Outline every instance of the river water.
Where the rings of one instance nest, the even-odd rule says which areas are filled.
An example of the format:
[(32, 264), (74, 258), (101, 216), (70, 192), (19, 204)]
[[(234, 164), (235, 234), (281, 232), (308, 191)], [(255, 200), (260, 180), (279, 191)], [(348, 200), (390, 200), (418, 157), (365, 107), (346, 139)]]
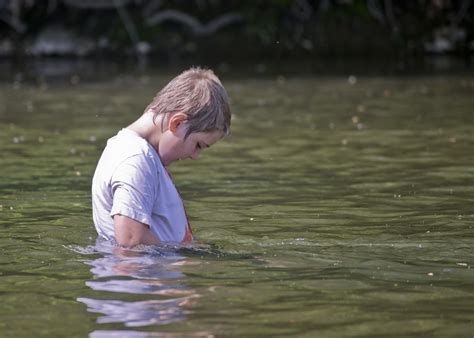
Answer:
[(0, 86), (0, 337), (159, 337), (282, 336), (286, 337), (409, 336), (471, 337), (474, 332), (474, 79), (471, 75), (369, 76), (332, 76), (243, 74), (222, 76), (232, 100), (233, 120), (232, 135), (203, 153), (198, 161), (181, 162), (169, 168), (182, 195), (197, 242), (190, 248), (158, 247), (123, 250), (97, 240), (91, 217), (90, 183), (96, 163), (107, 139), (138, 117), (153, 96), (176, 73), (156, 71), (145, 75), (118, 75), (96, 81), (81, 82), (77, 76), (65, 82), (5, 80)]

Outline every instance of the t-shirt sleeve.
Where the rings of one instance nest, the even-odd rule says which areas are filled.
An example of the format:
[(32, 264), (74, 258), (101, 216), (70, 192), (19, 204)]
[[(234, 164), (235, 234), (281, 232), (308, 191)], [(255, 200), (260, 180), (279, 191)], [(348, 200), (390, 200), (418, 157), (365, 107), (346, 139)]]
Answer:
[(110, 215), (112, 217), (117, 214), (121, 214), (144, 224), (151, 225), (151, 217), (154, 200), (154, 185), (157, 181), (154, 175), (152, 167), (144, 155), (140, 154), (129, 157), (118, 166), (112, 176), (111, 183), (113, 195), (113, 203)]

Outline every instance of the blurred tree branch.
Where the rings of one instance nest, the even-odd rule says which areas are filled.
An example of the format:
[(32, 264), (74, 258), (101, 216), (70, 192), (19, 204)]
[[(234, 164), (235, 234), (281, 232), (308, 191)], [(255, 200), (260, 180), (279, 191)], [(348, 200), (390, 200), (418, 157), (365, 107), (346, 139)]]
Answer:
[(462, 0), (461, 5), (459, 10), (455, 16), (453, 22), (454, 25), (459, 25), (466, 16), (466, 15), (468, 12), (471, 5), (471, 0)]
[(87, 9), (107, 9), (127, 6), (135, 0), (61, 0), (67, 5), (73, 7)]
[(146, 20), (147, 25), (154, 26), (166, 21), (172, 21), (177, 22), (191, 29), (194, 36), (208, 36), (213, 34), (224, 27), (229, 25), (243, 21), (242, 15), (235, 13), (228, 13), (221, 16), (210, 21), (206, 24), (201, 23), (198, 19), (188, 14), (175, 10), (169, 9), (171, 10), (163, 10), (148, 17)]

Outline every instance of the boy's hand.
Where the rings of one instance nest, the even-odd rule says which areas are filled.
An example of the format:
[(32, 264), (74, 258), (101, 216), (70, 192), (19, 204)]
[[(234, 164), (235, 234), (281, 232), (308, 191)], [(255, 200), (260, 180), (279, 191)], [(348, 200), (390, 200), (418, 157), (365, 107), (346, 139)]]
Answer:
[(149, 226), (145, 224), (132, 219), (128, 217), (123, 215), (118, 214), (113, 216), (114, 222), (115, 238), (118, 244), (121, 246), (129, 248), (135, 246), (139, 244), (151, 245), (155, 245), (160, 243), (158, 239), (152, 233)]

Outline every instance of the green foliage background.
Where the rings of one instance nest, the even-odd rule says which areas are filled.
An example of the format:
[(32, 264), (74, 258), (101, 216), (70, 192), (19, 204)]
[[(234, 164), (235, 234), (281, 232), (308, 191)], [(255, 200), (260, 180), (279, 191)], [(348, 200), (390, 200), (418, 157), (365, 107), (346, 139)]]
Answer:
[[(327, 56), (406, 55), (415, 56), (428, 51), (445, 53), (470, 54), (474, 48), (474, 3), (470, 0), (417, 0), (407, 1), (373, 0), (266, 0), (245, 1), (231, 0), (195, 0), (191, 1), (175, 0), (61, 0), (0, 0), (0, 40), (12, 42), (15, 54), (28, 53), (28, 45), (49, 28), (71, 32), (76, 36), (86, 37), (95, 43), (94, 53), (109, 53), (120, 54), (135, 53), (139, 44), (148, 46), (146, 52), (172, 57), (184, 57), (195, 54), (244, 58), (258, 56), (300, 57), (311, 56)], [(190, 20), (204, 27), (227, 16), (235, 18), (206, 34), (199, 33), (192, 25), (188, 24)], [(151, 18), (171, 10), (178, 16), (155, 24), (150, 23)]]

